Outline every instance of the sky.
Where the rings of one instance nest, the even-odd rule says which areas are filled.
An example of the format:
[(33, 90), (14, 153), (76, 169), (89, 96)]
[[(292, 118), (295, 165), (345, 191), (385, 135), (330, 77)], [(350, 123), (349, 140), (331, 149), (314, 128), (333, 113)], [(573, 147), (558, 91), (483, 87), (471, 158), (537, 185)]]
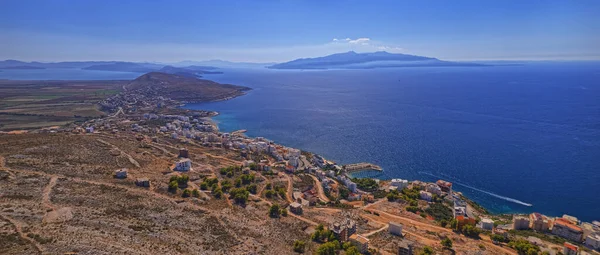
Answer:
[(400, 0), (384, 1), (283, 0), (279, 1), (257, 0), (235, 1), (220, 0), (216, 1), (90, 0), (0, 0), (0, 59), (14, 59), (26, 61), (60, 61), (115, 60), (145, 62), (169, 62), (218, 59), (240, 62), (282, 62), (305, 57), (314, 57), (353, 50), (359, 52), (385, 51), (426, 56), (450, 60), (600, 60), (600, 1), (592, 0), (515, 1), (511, 0), (493, 1), (404, 1)]

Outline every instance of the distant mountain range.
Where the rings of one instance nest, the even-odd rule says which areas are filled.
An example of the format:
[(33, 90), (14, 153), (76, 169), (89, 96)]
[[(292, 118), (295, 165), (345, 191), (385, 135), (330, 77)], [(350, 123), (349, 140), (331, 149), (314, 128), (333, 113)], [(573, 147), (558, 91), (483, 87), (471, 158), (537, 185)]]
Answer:
[[(186, 66), (196, 65), (203, 66), (209, 66), (221, 68), (262, 68), (278, 64), (274, 62), (264, 63), (240, 62), (233, 62), (221, 60), (194, 61), (189, 61), (189, 60), (169, 64), (177, 67)], [(208, 68), (203, 70), (209, 70)]]
[(364, 69), (390, 67), (421, 67), (444, 66), (484, 66), (483, 64), (445, 61), (434, 58), (413, 55), (389, 53), (384, 51), (369, 53), (357, 53), (353, 51), (343, 53), (339, 53), (317, 58), (303, 58), (283, 63), (273, 65), (268, 67), (272, 69)]
[(36, 62), (26, 62), (15, 60), (7, 60), (3, 61), (0, 61), (0, 69), (43, 69), (66, 68), (71, 68), (87, 70), (108, 71), (133, 72), (144, 73), (159, 71), (165, 73), (194, 77), (198, 77), (202, 74), (212, 74), (223, 73), (216, 71), (207, 71), (218, 69), (218, 67), (193, 65), (177, 67), (169, 65), (154, 63), (140, 63), (116, 61), (93, 61), (71, 62), (54, 62), (50, 63)]

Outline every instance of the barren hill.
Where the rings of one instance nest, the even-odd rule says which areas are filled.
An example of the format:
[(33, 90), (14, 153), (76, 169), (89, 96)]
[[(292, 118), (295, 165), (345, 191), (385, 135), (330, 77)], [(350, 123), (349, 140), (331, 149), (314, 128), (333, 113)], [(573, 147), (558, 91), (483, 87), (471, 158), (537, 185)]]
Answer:
[(126, 89), (130, 91), (139, 91), (145, 93), (154, 94), (185, 102), (210, 101), (222, 100), (242, 95), (251, 88), (227, 84), (222, 84), (207, 80), (199, 79), (193, 77), (157, 72), (150, 72), (139, 77), (126, 85)]

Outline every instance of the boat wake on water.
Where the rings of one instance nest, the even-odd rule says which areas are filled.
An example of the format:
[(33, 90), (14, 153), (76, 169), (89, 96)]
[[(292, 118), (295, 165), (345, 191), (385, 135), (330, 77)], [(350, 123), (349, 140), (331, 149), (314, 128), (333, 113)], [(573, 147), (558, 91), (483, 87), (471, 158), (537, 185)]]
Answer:
[[(500, 199), (518, 204), (530, 207), (533, 205), (529, 203), (528, 203), (515, 199), (503, 196), (487, 191), (473, 187), (472, 186), (461, 183), (454, 180), (448, 180), (450, 181), (461, 186), (480, 192)], [(432, 173), (419, 171), (418, 173), (421, 174), (428, 175), (436, 178), (445, 179), (449, 179), (446, 177), (437, 176), (433, 174)]]

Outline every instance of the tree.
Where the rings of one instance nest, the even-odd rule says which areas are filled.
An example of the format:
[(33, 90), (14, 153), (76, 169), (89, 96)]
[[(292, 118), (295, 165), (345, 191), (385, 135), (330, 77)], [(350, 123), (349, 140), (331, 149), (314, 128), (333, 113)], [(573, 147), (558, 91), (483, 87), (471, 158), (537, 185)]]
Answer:
[(467, 236), (469, 237), (473, 237), (474, 238), (479, 237), (479, 235), (481, 232), (481, 230), (472, 225), (468, 224), (462, 227), (462, 233)]
[(271, 183), (267, 183), (265, 188), (268, 190), (271, 190), (272, 188), (272, 184)]
[(275, 193), (273, 190), (268, 190), (265, 192), (265, 196), (268, 198), (272, 198)]
[(246, 189), (242, 188), (234, 188), (230, 190), (230, 198), (233, 198), (235, 202), (242, 205), (246, 203), (248, 199), (249, 195), (249, 193)]
[(519, 240), (512, 241), (508, 243), (508, 247), (509, 246), (515, 249), (520, 254), (532, 255), (536, 255), (540, 252), (540, 247), (537, 246), (524, 239), (517, 239)]
[(182, 194), (183, 197), (189, 197), (191, 195), (191, 191), (189, 189), (185, 189)]
[(200, 195), (200, 193), (198, 189), (194, 189), (193, 191), (192, 189), (192, 196), (198, 198)]
[(215, 198), (219, 199), (223, 196), (223, 192), (222, 192), (221, 188), (219, 188), (217, 187), (213, 193), (213, 194), (215, 197)]
[(202, 182), (200, 185), (200, 189), (203, 190), (208, 190), (208, 183), (206, 182)]
[(250, 184), (252, 185), (248, 185), (246, 188), (250, 193), (255, 194), (256, 194), (257, 190), (257, 185), (255, 184)]
[(269, 212), (269, 216), (273, 218), (278, 218), (280, 214), (280, 206), (278, 204), (274, 204), (270, 207)]
[(305, 242), (300, 240), (296, 240), (293, 245), (293, 251), (299, 253), (303, 253), (305, 249)]
[(286, 208), (282, 208), (280, 214), (285, 217), (288, 215), (288, 212)]
[(452, 241), (447, 237), (441, 241), (441, 245), (446, 248), (451, 249), (453, 244), (452, 245)]
[(456, 219), (452, 219), (450, 222), (450, 227), (451, 229), (455, 229), (456, 230), (458, 225), (458, 221)]
[(351, 247), (347, 249), (345, 254), (348, 255), (359, 255), (361, 254), (359, 250), (355, 246), (351, 246)]
[(231, 182), (232, 181), (227, 180), (223, 180), (221, 183), (221, 187), (224, 192), (228, 192), (233, 186)]
[(169, 186), (169, 190), (173, 192), (177, 191), (178, 187), (178, 182), (174, 180), (175, 181), (172, 181), (170, 182), (168, 188)]
[(335, 255), (335, 250), (336, 246), (332, 242), (328, 242), (319, 246), (317, 250), (317, 254), (320, 255)]
[(180, 186), (186, 186), (189, 180), (189, 176), (188, 176), (184, 174), (182, 175), (181, 176), (177, 178), (177, 181)]
[(431, 247), (427, 246), (425, 246), (423, 250), (423, 251), (420, 252), (419, 255), (431, 255), (435, 252), (434, 251)]

